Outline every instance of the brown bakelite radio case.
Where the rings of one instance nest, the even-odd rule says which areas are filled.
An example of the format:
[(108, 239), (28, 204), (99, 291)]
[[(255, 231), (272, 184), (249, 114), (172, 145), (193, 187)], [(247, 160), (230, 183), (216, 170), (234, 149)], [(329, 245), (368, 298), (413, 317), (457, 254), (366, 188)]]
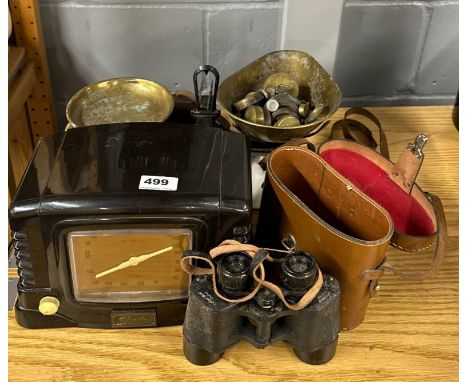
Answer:
[(14, 250), (19, 273), (18, 296), (15, 307), (18, 324), (30, 328), (65, 327), (70, 326), (107, 328), (162, 326), (181, 324), (184, 318), (190, 280), (179, 266), (180, 254), (188, 249), (206, 251), (225, 239), (235, 239), (246, 243), (250, 238), (251, 202), (250, 153), (247, 138), (243, 135), (209, 127), (177, 123), (124, 123), (72, 129), (45, 138), (38, 144), (9, 211)]

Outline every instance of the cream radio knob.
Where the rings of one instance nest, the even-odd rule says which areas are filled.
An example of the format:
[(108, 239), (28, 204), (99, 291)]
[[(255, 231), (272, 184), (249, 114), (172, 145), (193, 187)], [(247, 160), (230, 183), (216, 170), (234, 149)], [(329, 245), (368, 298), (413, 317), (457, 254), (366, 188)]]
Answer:
[(40, 300), (38, 310), (39, 308), (40, 313), (44, 315), (51, 315), (55, 314), (58, 310), (60, 303), (60, 301), (56, 298), (52, 296), (45, 296)]

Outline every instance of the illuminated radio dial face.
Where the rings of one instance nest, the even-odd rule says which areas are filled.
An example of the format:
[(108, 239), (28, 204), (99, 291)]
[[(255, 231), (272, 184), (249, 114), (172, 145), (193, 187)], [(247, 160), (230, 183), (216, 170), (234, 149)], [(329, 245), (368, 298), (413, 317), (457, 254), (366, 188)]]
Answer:
[(192, 232), (187, 229), (108, 229), (104, 230), (87, 230), (70, 232), (67, 236), (67, 243), (74, 297), (79, 302), (98, 302), (117, 303), (159, 301), (184, 298), (188, 296), (189, 277), (180, 267), (180, 257), (183, 251), (192, 249)]

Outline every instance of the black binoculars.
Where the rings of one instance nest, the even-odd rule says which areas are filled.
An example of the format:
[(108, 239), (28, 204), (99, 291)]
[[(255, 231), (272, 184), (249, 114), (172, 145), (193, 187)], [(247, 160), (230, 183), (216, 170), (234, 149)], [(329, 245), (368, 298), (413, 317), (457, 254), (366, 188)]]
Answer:
[[(191, 283), (187, 309), (183, 327), (184, 343), (184, 354), (189, 361), (198, 365), (207, 365), (215, 363), (222, 357), (225, 350), (239, 341), (246, 341), (258, 348), (263, 348), (277, 341), (284, 341), (290, 343), (299, 359), (308, 364), (322, 364), (328, 362), (335, 354), (339, 331), (339, 312), (340, 290), (338, 281), (329, 275), (323, 275), (323, 284), (318, 293), (309, 304), (299, 310), (289, 309), (274, 292), (263, 285), (250, 300), (239, 302), (229, 302), (219, 296), (235, 301), (252, 293), (256, 284), (254, 276), (255, 259), (243, 252), (235, 252), (221, 255), (214, 261), (215, 275), (193, 275)], [(305, 252), (292, 252), (277, 262), (266, 265), (266, 273), (273, 283), (277, 283), (287, 303), (296, 304), (315, 282), (318, 276), (318, 266), (314, 258)], [(206, 257), (206, 254), (195, 251), (186, 251), (182, 256)], [(216, 294), (213, 285), (214, 278), (218, 289)]]

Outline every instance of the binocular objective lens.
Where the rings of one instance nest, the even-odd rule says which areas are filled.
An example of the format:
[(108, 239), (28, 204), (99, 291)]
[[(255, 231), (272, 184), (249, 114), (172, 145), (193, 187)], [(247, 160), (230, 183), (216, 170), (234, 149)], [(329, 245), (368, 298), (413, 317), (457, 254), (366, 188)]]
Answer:
[(225, 291), (240, 292), (246, 289), (249, 285), (250, 276), (249, 271), (251, 260), (250, 256), (242, 252), (234, 252), (236, 253), (227, 254), (222, 257), (218, 264), (217, 271), (219, 284)]
[(304, 252), (295, 252), (286, 256), (283, 261), (281, 267), (282, 272), (281, 277), (283, 284), (289, 289), (293, 291), (305, 291), (313, 285), (316, 275), (316, 263), (313, 257)]

